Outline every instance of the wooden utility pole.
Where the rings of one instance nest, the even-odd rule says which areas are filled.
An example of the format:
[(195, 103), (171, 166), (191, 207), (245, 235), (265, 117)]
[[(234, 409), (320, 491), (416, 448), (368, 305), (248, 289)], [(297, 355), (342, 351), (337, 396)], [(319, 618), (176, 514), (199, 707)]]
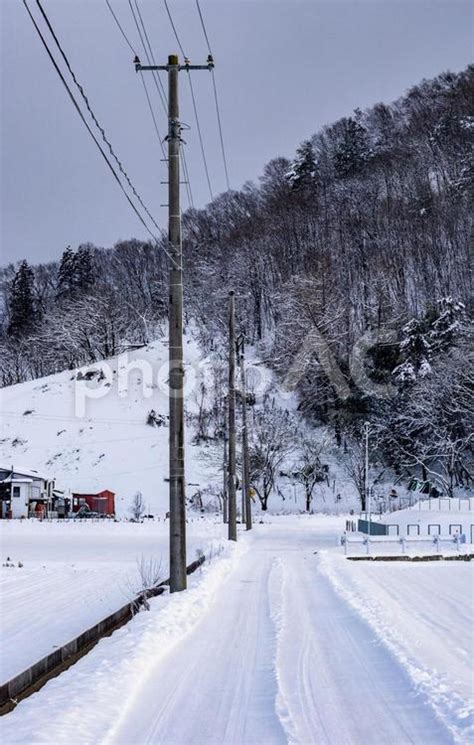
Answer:
[(139, 58), (135, 59), (135, 71), (164, 70), (168, 72), (168, 171), (169, 175), (168, 188), (170, 273), (169, 278), (169, 477), (169, 511), (170, 517), (169, 552), (170, 592), (185, 590), (187, 585), (186, 562), (186, 513), (185, 490), (184, 437), (184, 416), (183, 311), (182, 256), (180, 194), (180, 159), (181, 125), (179, 118), (178, 79), (180, 70), (210, 70), (214, 67), (212, 56), (208, 56), (208, 65), (192, 66), (185, 59), (185, 65), (181, 66), (177, 55), (170, 55), (166, 66), (141, 66)]
[(236, 502), (236, 441), (235, 418), (235, 403), (236, 399), (235, 390), (235, 359), (236, 355), (235, 342), (235, 300), (234, 291), (229, 291), (229, 379), (228, 402), (228, 496), (228, 536), (229, 540), (237, 541)]
[(247, 396), (246, 383), (245, 360), (245, 343), (243, 334), (238, 338), (237, 349), (241, 381), (242, 418), (242, 514), (245, 516), (246, 530), (252, 530), (252, 525), (250, 487), (250, 472), (249, 461), (248, 438), (247, 409)]
[[(228, 519), (228, 475), (227, 452), (228, 445), (227, 426), (227, 411), (224, 417), (224, 431), (223, 454), (223, 523), (227, 525)], [(227, 407), (227, 401), (226, 404)]]

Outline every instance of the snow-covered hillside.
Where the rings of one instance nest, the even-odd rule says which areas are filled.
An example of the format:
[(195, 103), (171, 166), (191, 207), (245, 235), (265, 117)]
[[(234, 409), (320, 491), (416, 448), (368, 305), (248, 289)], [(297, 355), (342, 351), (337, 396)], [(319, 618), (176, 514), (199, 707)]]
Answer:
[[(133, 496), (137, 490), (142, 492), (148, 513), (162, 514), (167, 510), (168, 486), (165, 480), (168, 475), (167, 375), (168, 355), (167, 342), (163, 338), (137, 350), (94, 364), (94, 369), (103, 370), (105, 377), (100, 381), (77, 380), (77, 371), (66, 371), (44, 378), (9, 387), (0, 391), (0, 408), (2, 416), (2, 427), (0, 439), (0, 464), (10, 467), (34, 469), (51, 478), (56, 478), (58, 488), (75, 492), (96, 492), (108, 488), (116, 493), (116, 508), (119, 515), (125, 516)], [(192, 445), (193, 427), (187, 427), (186, 456), (188, 496), (192, 496), (197, 484), (204, 486), (211, 481), (220, 482), (219, 469), (208, 456), (209, 450)], [(197, 344), (189, 335), (185, 340), (185, 358), (188, 392), (186, 407), (188, 412), (193, 410), (193, 386), (200, 373), (202, 361)], [(164, 422), (161, 426), (150, 426), (146, 421), (151, 410)]]
[[(143, 494), (147, 513), (162, 515), (167, 511), (168, 499), (168, 354), (167, 339), (163, 338), (139, 349), (75, 370), (70, 370), (0, 390), (2, 425), (0, 437), (0, 465), (37, 471), (49, 478), (55, 478), (58, 489), (81, 493), (95, 493), (107, 488), (116, 493), (116, 508), (118, 516), (127, 517), (132, 499), (137, 490)], [(298, 411), (296, 394), (282, 391), (274, 374), (262, 363), (254, 349), (248, 349), (248, 390), (255, 395), (256, 405), (249, 407), (250, 441), (258, 414), (264, 406), (291, 413), (297, 427), (294, 446), (285, 458), (268, 505), (269, 511), (289, 513), (305, 511), (305, 498), (302, 483), (291, 476), (298, 459), (297, 447), (308, 437), (321, 449), (321, 459), (328, 467), (327, 479), (315, 485), (312, 506), (313, 511), (333, 513), (358, 509), (359, 502), (356, 491), (341, 462), (341, 453), (323, 427), (316, 430), (304, 422)], [(222, 441), (195, 444), (196, 417), (199, 407), (201, 381), (206, 383), (207, 405), (211, 406), (213, 397), (212, 362), (204, 356), (190, 328), (185, 338), (186, 396), (186, 471), (189, 499), (198, 491), (211, 487), (210, 492), (217, 493), (222, 485)], [(218, 506), (220, 500), (209, 495), (206, 503)], [(157, 424), (151, 427), (147, 420), (153, 411)]]

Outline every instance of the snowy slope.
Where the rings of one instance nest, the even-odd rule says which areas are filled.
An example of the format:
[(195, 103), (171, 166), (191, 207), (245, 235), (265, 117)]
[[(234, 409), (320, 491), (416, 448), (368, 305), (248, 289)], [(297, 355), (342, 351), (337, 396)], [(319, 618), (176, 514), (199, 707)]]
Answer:
[[(0, 390), (0, 409), (2, 416), (0, 435), (0, 464), (9, 467), (35, 469), (47, 476), (56, 478), (58, 488), (75, 492), (95, 492), (108, 488), (116, 493), (116, 508), (118, 516), (127, 517), (131, 499), (137, 490), (142, 492), (149, 513), (163, 515), (168, 508), (168, 452), (167, 399), (168, 349), (166, 339), (160, 339), (138, 350), (81, 369), (80, 374), (92, 369), (104, 372), (103, 381), (77, 381), (78, 371), (67, 371)], [(251, 439), (253, 409), (261, 407), (265, 398), (277, 407), (291, 411), (299, 422), (299, 438), (312, 437), (315, 442), (327, 441), (321, 460), (329, 465), (329, 483), (319, 483), (314, 492), (313, 509), (320, 512), (341, 513), (358, 508), (359, 500), (341, 462), (341, 454), (324, 428), (310, 428), (297, 412), (298, 401), (294, 393), (283, 393), (274, 374), (262, 363), (254, 349), (250, 349), (247, 358), (248, 389), (255, 394), (257, 403), (248, 413)], [(204, 380), (210, 390), (209, 366), (190, 330), (185, 338), (186, 392), (186, 470), (189, 498), (199, 489), (211, 485), (219, 491), (222, 481), (222, 443), (196, 446), (193, 442), (195, 427), (188, 415), (196, 413), (199, 384)], [(304, 487), (290, 478), (283, 477), (278, 479), (278, 488), (269, 501), (269, 511), (289, 513), (305, 511)], [(164, 418), (164, 426), (151, 428), (146, 421), (151, 409)], [(297, 455), (291, 455), (283, 465), (291, 473)]]
[[(96, 492), (106, 488), (115, 492), (117, 514), (125, 516), (134, 493), (138, 490), (142, 492), (149, 513), (162, 514), (167, 510), (168, 490), (168, 426), (152, 427), (146, 424), (150, 409), (166, 417), (168, 413), (166, 390), (168, 348), (166, 340), (159, 340), (143, 348), (93, 365), (94, 369), (104, 369), (105, 379), (100, 382), (76, 381), (77, 371), (66, 371), (44, 378), (9, 387), (0, 391), (0, 410), (3, 418), (0, 439), (0, 461), (2, 465), (36, 469), (47, 476), (56, 478), (58, 488), (79, 492)], [(188, 497), (196, 490), (195, 484), (205, 485), (210, 481), (221, 482), (218, 467), (213, 466), (204, 455), (205, 450), (192, 445), (193, 427), (187, 427), (186, 456)], [(193, 338), (187, 337), (185, 344), (186, 375), (188, 382), (187, 410), (194, 410), (193, 385), (200, 375), (201, 355)], [(100, 394), (100, 398), (85, 398), (83, 394), (86, 386), (90, 395)], [(81, 416), (81, 403), (85, 399), (85, 415)], [(127, 366), (141, 365), (127, 374)]]

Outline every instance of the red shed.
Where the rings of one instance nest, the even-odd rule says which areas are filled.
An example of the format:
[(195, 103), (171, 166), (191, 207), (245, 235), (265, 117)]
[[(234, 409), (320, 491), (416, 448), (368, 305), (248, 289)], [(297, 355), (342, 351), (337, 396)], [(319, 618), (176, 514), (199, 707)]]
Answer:
[(91, 511), (97, 512), (103, 514), (111, 515), (115, 514), (115, 493), (106, 489), (96, 494), (91, 494), (73, 493), (73, 512), (78, 512), (83, 505), (87, 505)]

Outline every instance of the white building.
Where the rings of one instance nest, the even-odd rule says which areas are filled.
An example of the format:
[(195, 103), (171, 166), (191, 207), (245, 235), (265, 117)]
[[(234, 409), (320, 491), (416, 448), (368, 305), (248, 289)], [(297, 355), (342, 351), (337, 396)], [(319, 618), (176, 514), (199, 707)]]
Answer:
[(33, 470), (20, 468), (12, 466), (0, 466), (0, 518), (18, 518), (44, 514), (52, 508), (53, 493), (55, 482)]

